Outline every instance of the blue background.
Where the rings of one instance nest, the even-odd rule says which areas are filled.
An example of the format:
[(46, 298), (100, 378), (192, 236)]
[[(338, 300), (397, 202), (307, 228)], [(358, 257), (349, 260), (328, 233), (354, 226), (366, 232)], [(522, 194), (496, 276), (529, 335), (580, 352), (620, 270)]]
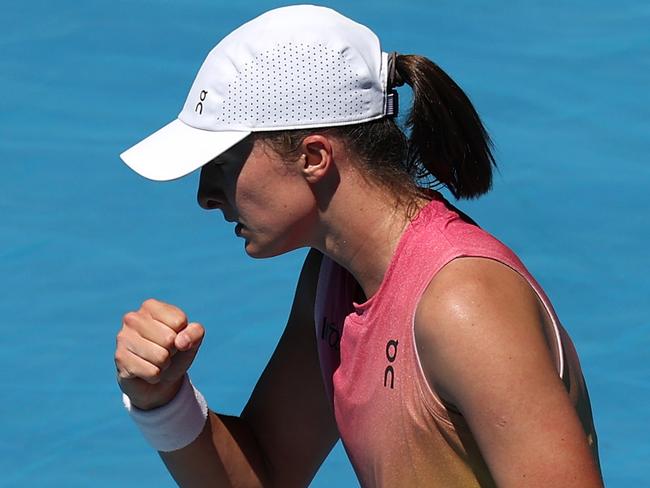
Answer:
[[(148, 448), (123, 411), (114, 376), (114, 339), (123, 314), (151, 295), (179, 305), (207, 327), (207, 337), (191, 374), (215, 410), (238, 414), (283, 329), (303, 251), (261, 262), (248, 258), (220, 213), (203, 212), (195, 203), (197, 174), (170, 184), (151, 184), (129, 171), (118, 159), (119, 152), (177, 116), (202, 58), (217, 41), (241, 23), (282, 2), (163, 1), (50, 1), (4, 2), (0, 21), (0, 320), (2, 352), (0, 356), (0, 486), (175, 486), (155, 454)], [(648, 486), (650, 387), (650, 297), (648, 281), (650, 109), (650, 5), (644, 0), (551, 2), (376, 0), (326, 3), (376, 30), (386, 51), (423, 54), (437, 61), (471, 96), (495, 140), (500, 171), (493, 192), (481, 200), (459, 205), (517, 252), (546, 289), (577, 346), (590, 388), (607, 486), (623, 488)], [(327, 460), (312, 487), (358, 485), (340, 446)]]

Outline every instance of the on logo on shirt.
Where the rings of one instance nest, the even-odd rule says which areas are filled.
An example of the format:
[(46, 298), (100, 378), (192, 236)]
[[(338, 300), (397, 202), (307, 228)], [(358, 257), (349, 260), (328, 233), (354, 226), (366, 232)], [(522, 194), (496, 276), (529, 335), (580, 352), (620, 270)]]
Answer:
[[(396, 359), (398, 351), (398, 339), (392, 339), (387, 342), (385, 351), (387, 359), (389, 363), (386, 368), (384, 374), (384, 387), (389, 387), (394, 390), (395, 371), (392, 363), (394, 363)], [(388, 382), (390, 377), (390, 383)]]

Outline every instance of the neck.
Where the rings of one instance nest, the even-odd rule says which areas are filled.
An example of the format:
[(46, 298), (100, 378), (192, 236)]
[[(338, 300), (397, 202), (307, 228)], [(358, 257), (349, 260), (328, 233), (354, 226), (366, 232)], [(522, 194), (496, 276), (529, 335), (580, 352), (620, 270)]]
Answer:
[[(373, 296), (380, 286), (401, 237), (409, 221), (406, 205), (399, 205), (397, 199), (389, 195), (386, 191), (364, 181), (347, 181), (348, 185), (342, 183), (326, 210), (320, 216), (320, 234), (316, 238), (313, 246), (348, 270), (360, 284), (367, 298)], [(417, 209), (421, 208), (426, 202), (422, 200), (417, 202)]]

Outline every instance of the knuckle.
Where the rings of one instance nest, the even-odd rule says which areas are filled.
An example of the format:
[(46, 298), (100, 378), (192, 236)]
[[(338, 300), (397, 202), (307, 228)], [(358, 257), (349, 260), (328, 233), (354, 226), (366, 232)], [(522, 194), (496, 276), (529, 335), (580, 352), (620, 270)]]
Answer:
[(123, 324), (130, 325), (134, 323), (137, 319), (138, 317), (138, 313), (133, 311), (130, 311), (125, 314), (124, 315), (122, 319)]
[(153, 298), (149, 298), (144, 301), (143, 302), (141, 306), (142, 309), (148, 309), (153, 308), (159, 305), (159, 301)]
[(121, 352), (116, 352), (114, 359), (116, 369), (120, 378), (131, 378), (135, 376), (132, 370), (132, 368), (128, 361)]
[(116, 354), (125, 351), (131, 350), (134, 338), (130, 336), (127, 332), (122, 331), (116, 335)]
[(159, 377), (162, 379), (162, 376), (165, 371), (171, 366), (171, 359), (167, 359), (167, 360), (159, 365), (160, 373)]
[(176, 335), (177, 334), (171, 333), (164, 335), (160, 345), (161, 345), (168, 353), (170, 349), (174, 347)]
[(116, 343), (118, 347), (118, 348), (125, 342), (126, 338), (126, 334), (124, 330), (122, 329), (116, 336)]
[(186, 315), (179, 308), (173, 311), (171, 316), (169, 325), (176, 329), (180, 328), (186, 323), (187, 319)]
[(128, 370), (121, 368), (119, 368), (118, 371), (118, 378), (121, 380), (131, 379), (133, 376)]
[(144, 380), (151, 384), (157, 384), (160, 380), (161, 369), (157, 366), (151, 365), (144, 374), (143, 377)]
[(122, 357), (121, 350), (118, 348), (115, 353), (114, 356), (114, 360), (115, 364), (118, 369), (119, 370), (122, 363)]
[(115, 354), (114, 359), (115, 364), (118, 375), (119, 378), (123, 379), (127, 379), (133, 377), (133, 376), (128, 367), (128, 366), (124, 360), (122, 352), (118, 350)]
[(156, 361), (156, 365), (160, 367), (161, 367), (167, 363), (170, 358), (170, 354), (168, 350), (166, 349), (161, 349), (157, 354)]
[(118, 334), (117, 339), (117, 345), (115, 348), (115, 361), (123, 361), (124, 359), (124, 351), (128, 349), (128, 348), (124, 343), (124, 338), (120, 339), (120, 337)]

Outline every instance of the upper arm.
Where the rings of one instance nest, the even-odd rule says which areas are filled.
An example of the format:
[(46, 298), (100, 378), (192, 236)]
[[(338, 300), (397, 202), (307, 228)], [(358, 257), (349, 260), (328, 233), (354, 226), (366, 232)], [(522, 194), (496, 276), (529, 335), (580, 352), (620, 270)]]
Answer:
[(338, 438), (335, 422), (325, 391), (321, 374), (316, 343), (314, 319), (314, 307), (316, 288), (322, 255), (317, 251), (311, 250), (306, 259), (299, 279), (293, 304), (286, 328), (269, 362), (259, 380), (241, 416), (251, 428), (261, 449), (265, 453), (267, 465), (274, 485), (286, 487), (307, 486), (310, 481)]
[(451, 262), (434, 278), (423, 296), (416, 313), (415, 329), (417, 346), (428, 381), (445, 399), (453, 403), (463, 415), (498, 486), (503, 487), (518, 486), (601, 486), (600, 478), (579, 419), (556, 369), (542, 329), (546, 313), (529, 284), (513, 270), (492, 260), (480, 258), (462, 258)]

